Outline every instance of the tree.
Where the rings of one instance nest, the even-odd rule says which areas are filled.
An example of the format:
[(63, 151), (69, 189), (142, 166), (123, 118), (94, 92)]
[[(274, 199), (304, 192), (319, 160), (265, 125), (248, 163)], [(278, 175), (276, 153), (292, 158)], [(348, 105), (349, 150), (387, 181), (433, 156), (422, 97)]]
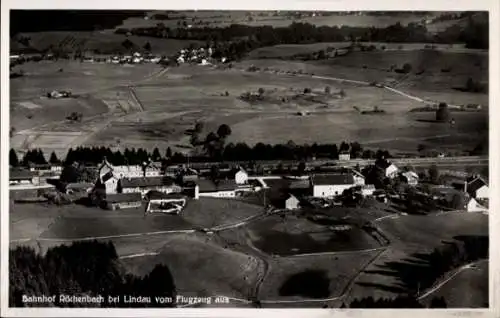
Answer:
[(49, 162), (52, 164), (59, 164), (60, 162), (60, 161), (57, 157), (54, 151), (53, 151), (50, 156)]
[(439, 177), (439, 173), (438, 169), (436, 165), (433, 165), (429, 168), (428, 173), (428, 174), (430, 182), (436, 184), (438, 181)]
[(304, 90), (304, 94), (310, 94), (312, 92), (311, 88), (305, 88)]
[(202, 132), (204, 127), (204, 123), (200, 121), (199, 121), (195, 123), (194, 132), (196, 133), (200, 133)]
[(9, 165), (11, 165), (13, 167), (18, 167), (19, 165), (19, 160), (15, 150), (11, 148), (9, 154)]
[(403, 66), (402, 70), (404, 74), (405, 73), (406, 74), (411, 72), (412, 68), (411, 64), (407, 63), (406, 62)]
[(264, 88), (261, 87), (258, 89), (258, 93), (261, 97), (263, 95), (265, 91)]
[(224, 124), (220, 125), (217, 131), (217, 135), (221, 138), (225, 138), (230, 135), (231, 135), (232, 132), (230, 127), (228, 125)]
[(150, 42), (146, 42), (146, 43), (143, 47), (144, 50), (148, 52), (151, 52), (151, 46)]
[(298, 166), (298, 172), (299, 174), (303, 174), (305, 172), (306, 168), (306, 163), (302, 161), (301, 161)]
[(122, 45), (125, 49), (130, 50), (136, 46), (133, 42), (128, 39), (127, 39), (122, 42)]
[(426, 149), (426, 146), (422, 144), (418, 144), (417, 149), (417, 150), (419, 153)]
[(166, 158), (168, 158), (168, 159), (172, 157), (172, 151), (170, 147), (168, 147), (166, 151)]
[(330, 86), (326, 86), (324, 92), (329, 95), (331, 93), (331, 89)]
[(156, 147), (155, 147), (152, 154), (152, 159), (153, 161), (157, 161), (161, 160), (161, 155), (158, 148)]
[(210, 177), (212, 181), (215, 181), (219, 179), (220, 177), (220, 170), (218, 165), (212, 165), (210, 168)]
[(450, 111), (447, 104), (443, 102), (441, 103), (440, 103), (437, 110), (436, 111), (436, 121), (441, 122), (448, 122), (448, 121), (450, 117)]

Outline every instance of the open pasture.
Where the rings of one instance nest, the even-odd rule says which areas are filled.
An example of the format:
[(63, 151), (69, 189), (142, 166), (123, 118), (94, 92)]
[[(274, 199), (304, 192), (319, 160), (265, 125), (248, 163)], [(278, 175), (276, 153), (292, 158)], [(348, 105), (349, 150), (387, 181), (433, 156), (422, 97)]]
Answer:
[[(252, 26), (261, 26), (286, 27), (293, 23), (307, 23), (319, 26), (335, 26), (368, 27), (372, 26), (381, 27), (385, 27), (399, 22), (404, 25), (413, 22), (419, 22), (421, 18), (408, 15), (409, 16), (390, 17), (392, 16), (381, 17), (377, 17), (366, 15), (337, 15), (323, 16), (308, 14), (310, 15), (299, 18), (293, 18), (286, 15), (286, 12), (274, 13), (277, 11), (252, 11), (250, 15), (246, 12), (242, 11), (210, 11), (200, 10), (196, 11), (181, 11), (173, 13), (168, 13), (169, 20), (157, 20), (153, 18), (154, 14), (162, 12), (152, 12), (148, 14), (148, 19), (133, 17), (127, 19), (117, 28), (135, 28), (156, 26), (156, 24), (161, 23), (168, 27), (173, 28), (178, 27), (178, 23), (185, 23), (197, 27), (224, 27), (234, 24), (240, 24)], [(430, 13), (430, 17), (435, 16)]]
[(98, 52), (102, 54), (111, 54), (126, 53), (129, 51), (121, 44), (127, 39), (133, 43), (138, 51), (141, 51), (145, 44), (149, 42), (153, 54), (164, 55), (171, 55), (188, 46), (192, 43), (202, 44), (203, 42), (192, 40), (185, 40), (167, 39), (148, 37), (141, 37), (132, 35), (128, 36), (121, 34), (115, 34), (113, 29), (93, 32), (87, 31), (54, 31), (46, 32), (22, 33), (31, 39), (30, 44), (32, 47), (41, 51), (45, 50), (51, 46), (59, 47), (71, 51), (78, 47), (84, 52)]
[(143, 275), (151, 271), (156, 264), (162, 263), (168, 266), (173, 276), (178, 293), (187, 296), (212, 296), (221, 295), (246, 299), (250, 294), (259, 272), (260, 262), (253, 256), (231, 250), (220, 246), (207, 236), (195, 235), (176, 234), (164, 237), (164, 245), (159, 251), (160, 255), (126, 259), (122, 260), (127, 270), (138, 275)]
[[(302, 218), (294, 216), (287, 216), (283, 219), (277, 216), (273, 216), (256, 222), (250, 225), (250, 234), (254, 245), (265, 253), (272, 255), (288, 256), (289, 255), (360, 250), (376, 248), (380, 246), (375, 239), (362, 230), (354, 226), (349, 226), (345, 229), (330, 228), (328, 225), (318, 223)], [(340, 223), (336, 224), (332, 223), (331, 226), (340, 225), (345, 225)]]
[[(304, 299), (331, 298), (341, 296), (351, 279), (379, 252), (376, 251), (349, 254), (329, 255), (318, 255), (306, 257), (287, 257), (273, 258), (269, 259), (269, 271), (260, 288), (259, 298), (265, 301), (264, 307), (273, 306), (272, 301), (297, 300)], [(312, 272), (323, 274), (321, 275), (306, 275)], [(303, 281), (297, 278), (303, 275)], [(320, 276), (312, 281), (315, 276)]]
[(252, 216), (258, 215), (264, 212), (262, 207), (257, 205), (229, 199), (207, 198), (201, 198), (198, 200), (192, 200), (188, 202), (186, 207), (181, 213), (181, 217), (194, 226), (199, 227), (209, 228), (224, 225), (228, 225), (236, 223)]

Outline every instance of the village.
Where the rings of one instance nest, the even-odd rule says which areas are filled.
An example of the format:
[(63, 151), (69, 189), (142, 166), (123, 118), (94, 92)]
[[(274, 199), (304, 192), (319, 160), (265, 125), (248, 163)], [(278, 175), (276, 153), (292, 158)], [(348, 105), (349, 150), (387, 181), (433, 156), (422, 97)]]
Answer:
[[(363, 198), (372, 197), (386, 204), (390, 201), (415, 200), (424, 202), (433, 201), (437, 212), (443, 210), (461, 210), (469, 212), (487, 212), (489, 195), (487, 181), (481, 176), (474, 174), (458, 177), (447, 176), (445, 184), (433, 183), (425, 173), (418, 173), (406, 166), (398, 167), (388, 159), (382, 158), (362, 168), (357, 160), (356, 166), (342, 165), (321, 169), (305, 169), (291, 173), (272, 174), (269, 170), (263, 175), (250, 173), (240, 165), (226, 166), (221, 169), (215, 164), (208, 169), (195, 169), (186, 164), (166, 166), (160, 162), (150, 161), (141, 165), (113, 165), (104, 158), (102, 164), (93, 168), (97, 176), (93, 182), (70, 182), (58, 180), (64, 168), (60, 165), (32, 165), (28, 168), (11, 167), (9, 181), (11, 193), (17, 193), (14, 197), (27, 197), (22, 193), (43, 192), (38, 198), (29, 198), (28, 202), (39, 200), (70, 204), (84, 198), (93, 206), (114, 210), (133, 208), (144, 206), (146, 213), (181, 213), (187, 201), (207, 197), (233, 199), (264, 193), (268, 205), (276, 209), (293, 210), (303, 207), (312, 207), (329, 208), (359, 202)], [(381, 171), (385, 183), (398, 183), (393, 187), (375, 186), (372, 177), (375, 170)], [(349, 154), (340, 154), (340, 161), (344, 163), (349, 162)], [(72, 167), (77, 167), (81, 163), (75, 162)], [(413, 195), (411, 200), (408, 195), (410, 191)]]

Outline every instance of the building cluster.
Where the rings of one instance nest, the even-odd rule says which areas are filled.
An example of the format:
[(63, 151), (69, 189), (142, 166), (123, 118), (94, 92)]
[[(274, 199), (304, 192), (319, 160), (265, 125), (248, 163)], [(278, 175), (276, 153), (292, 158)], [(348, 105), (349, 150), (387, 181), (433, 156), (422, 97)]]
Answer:
[(186, 203), (187, 198), (198, 199), (202, 197), (233, 198), (245, 192), (257, 190), (248, 183), (248, 174), (242, 169), (233, 169), (225, 173), (225, 179), (223, 175), (216, 179), (209, 179), (203, 178), (195, 171), (188, 168), (162, 173), (161, 164), (150, 162), (146, 164), (133, 166), (128, 165), (118, 166), (112, 165), (105, 159), (98, 169), (98, 179), (90, 191), (90, 198), (95, 204), (112, 210), (137, 207), (141, 206), (143, 200), (148, 201), (147, 209), (151, 211), (161, 210), (163, 206), (165, 211), (179, 213)]

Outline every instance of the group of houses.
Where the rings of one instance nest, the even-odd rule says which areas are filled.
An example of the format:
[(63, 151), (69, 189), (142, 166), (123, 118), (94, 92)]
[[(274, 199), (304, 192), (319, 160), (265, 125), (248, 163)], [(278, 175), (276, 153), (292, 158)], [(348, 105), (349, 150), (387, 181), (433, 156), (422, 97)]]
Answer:
[(202, 197), (233, 198), (244, 192), (254, 191), (257, 189), (248, 183), (248, 175), (242, 168), (228, 170), (225, 177), (221, 176), (217, 179), (203, 178), (195, 171), (189, 168), (176, 170), (169, 173), (163, 174), (161, 170), (161, 165), (151, 162), (144, 165), (131, 166), (127, 165), (121, 166), (114, 166), (105, 159), (98, 169), (98, 178), (90, 193), (90, 197), (95, 204), (110, 209), (121, 209), (141, 206), (143, 200), (148, 201), (148, 209), (157, 210), (164, 206), (166, 211), (174, 211), (178, 213), (185, 204), (187, 197), (198, 199)]

